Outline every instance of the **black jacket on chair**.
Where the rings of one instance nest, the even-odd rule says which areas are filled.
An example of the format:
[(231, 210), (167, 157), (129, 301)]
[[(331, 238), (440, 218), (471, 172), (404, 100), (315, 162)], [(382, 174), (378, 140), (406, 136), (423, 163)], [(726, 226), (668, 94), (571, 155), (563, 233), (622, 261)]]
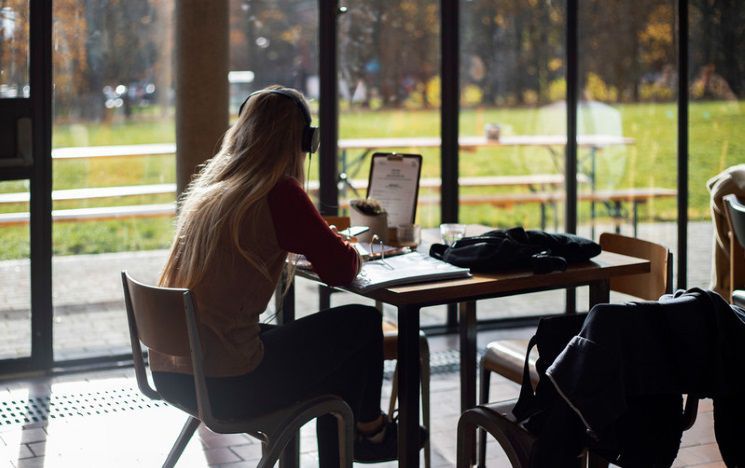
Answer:
[[(643, 466), (652, 454), (636, 455), (626, 442), (626, 431), (643, 431), (649, 428), (643, 424), (657, 423), (653, 438), (658, 442), (646, 448), (666, 452), (655, 459), (664, 460), (659, 466), (672, 463), (680, 441), (680, 426), (674, 422), (674, 415), (679, 414), (681, 393), (714, 399), (715, 434), (724, 460), (728, 466), (745, 466), (745, 341), (745, 310), (728, 304), (715, 292), (692, 289), (661, 297), (660, 302), (638, 302), (616, 305), (606, 304), (595, 306), (590, 312), (579, 335), (575, 337), (547, 370), (547, 374), (567, 404), (580, 419), (588, 434), (605, 445), (606, 453), (616, 452), (617, 458), (609, 460), (624, 466)], [(650, 415), (658, 419), (672, 413), (671, 425), (651, 420)]]

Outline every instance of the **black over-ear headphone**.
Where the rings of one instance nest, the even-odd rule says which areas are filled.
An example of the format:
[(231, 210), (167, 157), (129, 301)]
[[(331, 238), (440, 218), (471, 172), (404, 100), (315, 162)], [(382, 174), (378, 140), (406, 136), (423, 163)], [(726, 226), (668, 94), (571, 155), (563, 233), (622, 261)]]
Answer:
[(257, 94), (276, 94), (284, 96), (291, 99), (297, 106), (300, 110), (305, 121), (305, 125), (303, 129), (301, 144), (301, 151), (309, 153), (315, 153), (319, 147), (320, 138), (319, 129), (311, 125), (312, 120), (307, 105), (299, 99), (296, 95), (289, 91), (281, 89), (261, 90), (251, 93), (243, 102), (239, 108), (239, 116), (245, 105), (251, 97)]

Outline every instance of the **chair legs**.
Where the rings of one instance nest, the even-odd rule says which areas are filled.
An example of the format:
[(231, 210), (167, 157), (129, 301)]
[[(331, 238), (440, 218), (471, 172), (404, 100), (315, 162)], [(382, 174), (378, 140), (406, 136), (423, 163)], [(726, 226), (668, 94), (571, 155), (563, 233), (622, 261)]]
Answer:
[[(479, 371), (480, 375), (479, 384), (480, 387), (479, 392), (479, 404), (484, 404), (488, 403), (489, 399), (490, 383), (491, 371), (485, 367), (484, 358), (482, 358), (479, 364)], [(478, 439), (479, 444), (478, 455), (478, 467), (483, 468), (485, 467), (486, 451), (486, 431), (483, 429), (478, 429)]]
[[(430, 376), (431, 372), (430, 365), (430, 358), (428, 342), (426, 336), (420, 336), (420, 343), (421, 369), (422, 410), (423, 424), (431, 432), (430, 415)], [(424, 452), (425, 468), (431, 468), (431, 437), (428, 437), (424, 447)]]
[[(482, 406), (478, 406), (464, 412), (459, 420), (457, 432), (457, 468), (470, 468), (470, 448), (475, 442), (476, 428), (482, 428), (489, 432), (498, 442), (505, 452), (513, 468), (527, 467), (529, 463), (530, 453), (532, 446), (532, 437), (525, 431), (518, 427), (504, 415)], [(509, 410), (505, 407), (505, 413)]]
[(174, 467), (183, 452), (183, 451), (201, 422), (201, 421), (191, 416), (189, 416), (182, 429), (176, 441), (170, 451), (163, 465), (163, 468), (170, 468)]
[(289, 440), (281, 455), (279, 461), (279, 468), (300, 468), (300, 443), (299, 432), (296, 432), (293, 438)]
[(274, 466), (287, 446), (296, 436), (300, 428), (309, 421), (323, 415), (330, 414), (336, 417), (338, 424), (339, 450), (340, 468), (353, 468), (354, 419), (350, 406), (336, 397), (320, 397), (314, 401), (307, 402), (303, 407), (299, 408), (291, 420), (283, 422), (282, 426), (278, 428), (278, 432), (269, 436), (269, 441), (264, 447), (262, 459), (258, 463), (257, 468), (270, 468)]

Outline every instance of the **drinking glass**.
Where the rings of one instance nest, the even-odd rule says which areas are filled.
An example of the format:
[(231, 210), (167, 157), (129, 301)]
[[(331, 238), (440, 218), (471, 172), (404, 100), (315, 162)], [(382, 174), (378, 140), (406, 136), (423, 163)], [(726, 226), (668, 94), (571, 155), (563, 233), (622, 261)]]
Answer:
[(398, 243), (402, 245), (415, 247), (420, 244), (421, 240), (421, 229), (420, 225), (416, 224), (399, 224), (396, 230)]
[(443, 243), (449, 246), (461, 239), (465, 236), (466, 228), (466, 224), (457, 224), (447, 223), (440, 225), (440, 231)]

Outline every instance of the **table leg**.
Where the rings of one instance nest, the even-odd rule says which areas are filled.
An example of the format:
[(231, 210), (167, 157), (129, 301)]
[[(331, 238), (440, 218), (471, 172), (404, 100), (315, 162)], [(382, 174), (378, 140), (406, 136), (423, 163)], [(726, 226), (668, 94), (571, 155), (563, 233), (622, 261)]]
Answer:
[[(282, 272), (281, 279), (275, 292), (276, 294), (275, 307), (280, 311), (277, 315), (276, 319), (278, 324), (280, 325), (294, 321), (295, 317), (295, 303), (294, 280), (286, 277), (286, 273)], [(291, 282), (285, 293), (285, 286), (287, 281)]]
[(589, 286), (589, 308), (591, 309), (595, 304), (610, 303), (610, 282), (607, 278), (606, 280), (592, 282)]
[(399, 406), (399, 432), (398, 436), (399, 450), (399, 467), (419, 467), (419, 405), (420, 367), (419, 336), (420, 326), (419, 307), (409, 306), (399, 306), (398, 311), (398, 361), (399, 371), (398, 384)]
[(576, 288), (567, 288), (565, 296), (565, 314), (576, 314)]
[(446, 323), (447, 333), (454, 333), (457, 331), (458, 317), (457, 318), (458, 313), (457, 308), (458, 308), (457, 304), (447, 304), (447, 316)]
[[(597, 148), (593, 145), (590, 150), (591, 166), (590, 172), (590, 176), (591, 192), (594, 196), (596, 188), (596, 156)], [(596, 210), (594, 198), (591, 202), (590, 210), (591, 222), (591, 239), (595, 240), (595, 222)]]
[(639, 204), (637, 200), (633, 200), (633, 235), (635, 238), (638, 237), (638, 204)]
[(623, 212), (622, 205), (620, 201), (616, 201), (614, 207), (615, 229), (615, 233), (620, 235), (621, 231), (621, 224), (623, 221)]
[[(476, 318), (476, 301), (470, 301), (460, 304), (459, 330), (460, 336), (460, 376), (461, 398), (461, 413), (476, 406), (476, 375), (477, 371), (476, 367), (477, 353), (476, 330), (477, 321)], [(475, 462), (476, 456), (476, 446), (475, 442), (467, 449), (470, 453), (470, 460)]]
[(460, 303), (459, 331), (460, 337), (460, 373), (461, 395), (461, 412), (476, 406), (476, 364), (477, 354), (476, 331), (476, 305), (475, 301)]

